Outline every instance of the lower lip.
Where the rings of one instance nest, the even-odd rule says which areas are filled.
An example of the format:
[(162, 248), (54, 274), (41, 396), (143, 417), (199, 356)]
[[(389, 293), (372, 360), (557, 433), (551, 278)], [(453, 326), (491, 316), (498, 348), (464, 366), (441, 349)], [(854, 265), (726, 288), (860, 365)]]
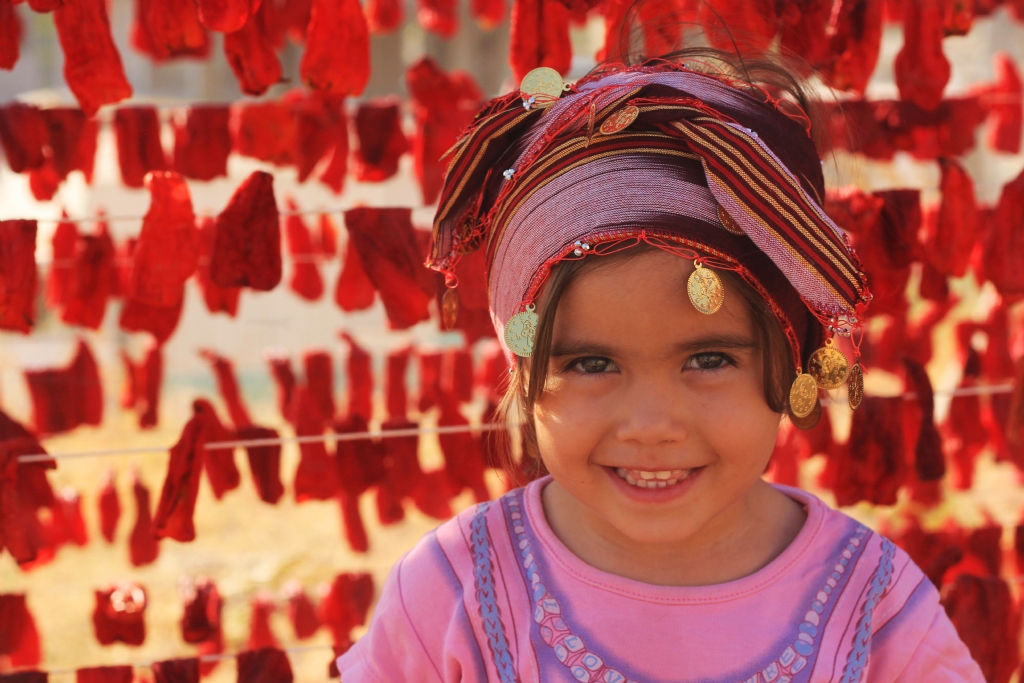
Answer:
[(616, 486), (631, 500), (644, 503), (662, 503), (678, 499), (691, 490), (703, 472), (705, 467), (695, 468), (687, 478), (673, 485), (662, 488), (643, 488), (631, 485), (616, 473), (615, 468), (605, 466), (603, 468)]

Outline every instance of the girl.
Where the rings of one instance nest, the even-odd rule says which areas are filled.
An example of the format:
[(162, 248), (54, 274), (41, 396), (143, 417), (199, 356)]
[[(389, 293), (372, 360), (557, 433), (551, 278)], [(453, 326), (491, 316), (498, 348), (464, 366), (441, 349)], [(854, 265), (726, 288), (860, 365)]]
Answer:
[[(426, 537), (393, 568), (365, 637), (337, 661), (343, 682), (726, 682), (983, 681), (940, 605), (936, 589), (901, 549), (807, 493), (762, 481), (783, 416), (806, 429), (820, 416), (819, 390), (847, 385), (851, 406), (858, 406), (864, 389), (857, 348), (869, 290), (848, 240), (823, 212), (824, 182), (801, 91), (777, 72), (757, 88), (751, 69), (726, 75), (724, 57), (715, 74), (696, 68), (701, 62), (658, 61), (604, 70), (567, 87), (551, 69), (529, 73), (519, 91), (489, 102), (454, 149), (436, 220), (431, 263), (454, 288), (456, 262), (466, 252), (485, 250), (492, 317), (514, 365), (503, 412), (522, 428), (525, 451), (548, 475), (463, 513)], [(840, 341), (854, 355), (852, 364), (838, 348)]]

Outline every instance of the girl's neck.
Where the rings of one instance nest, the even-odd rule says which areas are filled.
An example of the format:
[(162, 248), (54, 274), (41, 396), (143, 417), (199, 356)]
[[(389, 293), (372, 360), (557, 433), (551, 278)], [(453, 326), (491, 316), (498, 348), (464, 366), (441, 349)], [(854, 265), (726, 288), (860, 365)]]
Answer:
[(702, 586), (724, 583), (745, 577), (761, 569), (781, 554), (797, 536), (806, 519), (806, 513), (801, 505), (765, 482), (759, 480), (746, 496), (721, 514), (708, 529), (677, 544), (648, 545), (635, 542), (599, 518), (553, 480), (541, 490), (544, 514), (552, 531), (573, 554), (598, 570), (649, 584), (673, 586)]

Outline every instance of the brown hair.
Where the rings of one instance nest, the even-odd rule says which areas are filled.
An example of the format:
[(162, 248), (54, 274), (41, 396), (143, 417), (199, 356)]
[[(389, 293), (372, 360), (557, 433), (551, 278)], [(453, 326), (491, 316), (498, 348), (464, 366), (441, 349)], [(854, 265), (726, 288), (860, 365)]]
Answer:
[[(504, 442), (499, 454), (503, 466), (516, 479), (520, 474), (529, 480), (545, 473), (539, 456), (532, 417), (534, 405), (544, 391), (551, 351), (555, 316), (560, 300), (571, 283), (582, 274), (598, 267), (606, 267), (657, 248), (641, 243), (612, 256), (565, 261), (555, 265), (541, 292), (538, 308), (539, 319), (533, 354), (529, 359), (520, 359), (514, 366), (504, 395), (496, 412), (514, 431), (518, 429), (521, 462), (517, 463), (510, 444)], [(796, 375), (793, 355), (779, 321), (761, 296), (738, 276), (729, 271), (716, 271), (730, 289), (739, 295), (751, 317), (757, 344), (762, 353), (763, 390), (766, 403), (776, 414), (786, 411), (789, 388)]]

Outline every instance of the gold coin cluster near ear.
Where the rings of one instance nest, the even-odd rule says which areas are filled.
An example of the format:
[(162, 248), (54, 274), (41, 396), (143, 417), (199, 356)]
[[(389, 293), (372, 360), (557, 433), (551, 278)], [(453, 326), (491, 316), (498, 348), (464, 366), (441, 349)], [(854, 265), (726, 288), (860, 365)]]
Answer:
[(563, 92), (570, 87), (564, 82), (559, 72), (549, 67), (539, 67), (527, 73), (523, 78), (519, 87), (523, 100), (524, 108), (529, 109), (534, 106), (541, 108), (548, 107), (560, 98)]
[(442, 298), (442, 319), (445, 330), (453, 330), (457, 321), (459, 309), (459, 301), (458, 296), (454, 287), (448, 287)]
[(827, 339), (825, 345), (815, 351), (811, 356), (808, 363), (808, 372), (814, 379), (820, 388), (828, 390), (839, 388), (845, 383), (849, 374), (850, 365), (845, 355), (835, 347), (831, 339)]
[(529, 357), (533, 355), (539, 317), (535, 312), (535, 304), (529, 304), (524, 311), (512, 316), (506, 324), (504, 332), (504, 338), (507, 346), (517, 357)]
[(804, 417), (798, 417), (791, 414), (790, 419), (794, 426), (802, 430), (808, 430), (813, 428), (817, 425), (821, 418), (823, 409), (820, 401), (816, 396), (810, 413)]
[(800, 372), (794, 381), (789, 392), (789, 408), (791, 416), (799, 420), (803, 420), (812, 414), (819, 403), (818, 396), (818, 384), (810, 374)]
[(718, 311), (724, 302), (724, 289), (720, 279), (714, 271), (704, 267), (700, 261), (695, 261), (694, 270), (688, 278), (687, 287), (688, 295), (693, 306), (700, 312), (706, 315), (711, 315)]

